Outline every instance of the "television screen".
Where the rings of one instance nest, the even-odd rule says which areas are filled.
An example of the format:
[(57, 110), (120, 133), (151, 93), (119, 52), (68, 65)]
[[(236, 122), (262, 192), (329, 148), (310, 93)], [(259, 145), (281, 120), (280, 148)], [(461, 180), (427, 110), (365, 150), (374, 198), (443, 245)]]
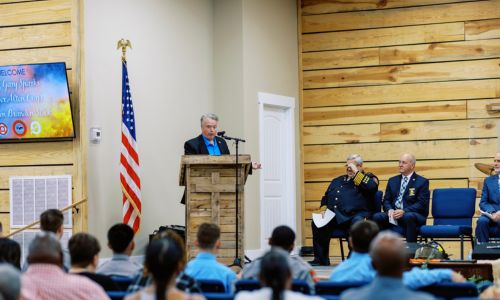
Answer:
[(31, 64), (22, 65), (0, 66), (0, 141), (43, 139), (69, 139), (74, 137), (74, 130), (65, 62), (57, 63)]

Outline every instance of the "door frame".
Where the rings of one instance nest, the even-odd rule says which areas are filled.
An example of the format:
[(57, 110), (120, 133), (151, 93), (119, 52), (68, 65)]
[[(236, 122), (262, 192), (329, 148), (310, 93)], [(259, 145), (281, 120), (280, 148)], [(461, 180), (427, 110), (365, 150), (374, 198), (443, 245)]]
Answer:
[[(288, 146), (284, 147), (287, 164), (287, 170), (284, 172), (286, 181), (285, 186), (291, 187), (286, 189), (285, 197), (292, 200), (287, 208), (290, 210), (287, 214), (287, 224), (297, 233), (297, 217), (296, 182), (295, 141), (295, 98), (286, 96), (268, 93), (258, 92), (259, 116), (259, 157), (263, 157), (264, 150), (264, 110), (266, 106), (284, 109), (286, 122), (285, 138)], [(260, 180), (260, 237), (260, 247), (262, 251), (267, 247), (266, 239), (270, 237), (264, 236), (264, 226), (265, 226), (262, 210), (264, 206), (264, 177), (261, 173)], [(263, 164), (263, 168), (267, 167)]]

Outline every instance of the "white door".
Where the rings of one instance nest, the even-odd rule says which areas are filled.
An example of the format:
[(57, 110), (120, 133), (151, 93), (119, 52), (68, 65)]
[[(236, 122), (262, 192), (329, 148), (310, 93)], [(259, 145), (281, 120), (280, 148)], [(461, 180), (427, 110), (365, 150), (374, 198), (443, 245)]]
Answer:
[(296, 231), (295, 169), (294, 122), (294, 99), (289, 97), (259, 93), (260, 113), (260, 157), (263, 168), (261, 171), (261, 196), (260, 205), (261, 233), (261, 249), (267, 248), (268, 240), (274, 228), (280, 225), (287, 225)]

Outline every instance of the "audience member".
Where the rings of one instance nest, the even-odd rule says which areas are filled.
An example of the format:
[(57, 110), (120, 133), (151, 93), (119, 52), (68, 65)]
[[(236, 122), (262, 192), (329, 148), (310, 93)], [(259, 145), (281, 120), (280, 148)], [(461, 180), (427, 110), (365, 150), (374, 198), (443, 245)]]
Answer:
[(333, 179), (330, 184), (321, 200), (321, 206), (319, 210), (324, 215), (327, 209), (334, 213), (333, 218), (325, 225), (321, 227), (317, 227), (315, 223), (311, 222), (312, 228), (314, 259), (309, 263), (314, 266), (321, 265), (325, 266), (330, 265), (329, 258), (329, 250), (331, 235), (335, 229), (343, 229), (348, 230), (351, 226), (357, 222), (365, 219), (371, 217), (374, 211), (375, 196), (378, 190), (378, 178), (372, 173), (365, 173), (363, 169), (363, 160), (361, 156), (357, 154), (350, 154), (346, 160), (346, 174)]
[[(201, 293), (201, 290), (197, 284), (196, 280), (187, 274), (182, 270), (176, 279), (176, 285), (177, 289), (185, 292), (191, 294)], [(152, 284), (152, 278), (149, 273), (146, 266), (144, 266), (144, 269), (139, 272), (134, 278), (133, 282), (127, 290), (128, 293), (132, 293), (138, 291), (143, 288), (151, 284)], [(186, 265), (186, 255), (187, 253), (185, 249), (184, 241), (175, 231), (168, 229), (158, 232), (153, 238), (153, 240), (157, 240), (163, 238), (170, 238), (177, 242), (181, 248), (184, 255), (182, 259), (182, 265)]]
[(26, 272), (21, 277), (21, 299), (48, 299), (52, 300), (67, 299), (72, 299), (77, 300), (82, 299), (109, 299), (103, 289), (97, 284), (89, 279), (82, 276), (71, 274), (67, 274), (62, 270), (63, 261), (62, 250), (59, 242), (56, 236), (50, 232), (41, 232), (34, 238), (29, 247), (28, 260), (29, 266)]
[[(278, 226), (273, 231), (269, 243), (272, 249), (279, 248), (290, 253), (293, 251), (295, 239), (295, 233), (289, 226)], [(312, 267), (299, 256), (295, 255), (290, 255), (290, 269), (292, 273), (292, 279), (307, 281), (311, 288), (313, 288), (316, 282), (314, 270)], [(259, 279), (262, 258), (258, 258), (250, 263), (245, 265), (240, 275), (242, 279)]]
[(383, 202), (383, 208), (384, 212), (378, 212), (373, 216), (373, 220), (378, 224), (381, 229), (386, 229), (392, 227), (398, 227), (406, 238), (407, 242), (416, 242), (420, 226), (425, 224), (429, 211), (429, 201), (430, 197), (429, 184), (429, 180), (419, 175), (415, 171), (416, 159), (414, 155), (406, 153), (401, 156), (399, 162), (399, 170), (400, 174), (389, 179), (385, 192)]
[(313, 299), (318, 300), (323, 298), (305, 295), (301, 293), (291, 291), (291, 284), (292, 280), (288, 253), (284, 250), (275, 248), (265, 254), (261, 260), (261, 270), (259, 276), (259, 278), (263, 288), (255, 291), (241, 291), (236, 295), (235, 300), (265, 299), (276, 300), (290, 300)]
[[(173, 239), (167, 237), (156, 240), (153, 240), (148, 246), (146, 251), (145, 266), (152, 277), (153, 281), (151, 285), (140, 291), (126, 297), (125, 300), (154, 299), (158, 300), (169, 299), (187, 299), (188, 295), (175, 287), (176, 278), (179, 273), (184, 267), (184, 261), (185, 253), (183, 247)], [(193, 295), (188, 299), (196, 300), (205, 298), (199, 296)]]
[[(355, 282), (364, 283), (371, 282), (376, 276), (376, 271), (373, 266), (372, 262), (373, 258), (369, 254), (369, 248), (372, 241), (377, 235), (379, 230), (376, 224), (371, 221), (362, 221), (357, 223), (351, 228), (349, 242), (353, 250), (350, 257), (346, 260), (340, 263), (332, 272), (330, 277), (330, 281), (335, 282)], [(403, 273), (403, 283), (408, 287), (415, 289), (437, 283), (446, 282), (462, 282), (466, 280), (460, 274), (455, 272), (450, 269), (442, 269), (426, 270), (416, 267), (408, 271)]]
[(381, 232), (370, 245), (370, 255), (372, 258), (372, 264), (377, 273), (376, 278), (369, 284), (357, 289), (351, 289), (342, 293), (340, 299), (356, 299), (361, 300), (365, 299), (370, 300), (406, 299), (419, 300), (435, 299), (434, 297), (428, 294), (414, 291), (405, 286), (402, 281), (403, 271), (406, 267), (408, 258), (404, 243), (399, 235), (391, 232)]
[(20, 270), (21, 265), (20, 261), (21, 257), (21, 249), (19, 244), (14, 240), (7, 238), (0, 238), (0, 263), (8, 263)]
[(489, 241), (490, 234), (497, 237), (500, 232), (500, 198), (499, 194), (500, 166), (500, 152), (497, 152), (494, 158), (494, 166), (493, 168), (494, 174), (485, 178), (484, 180), (479, 207), (483, 214), (478, 218), (475, 231), (478, 243), (485, 243)]
[(128, 224), (119, 223), (112, 226), (109, 230), (107, 235), (108, 239), (108, 246), (113, 252), (112, 260), (102, 263), (97, 269), (97, 273), (112, 276), (122, 276), (131, 278), (135, 275), (142, 269), (141, 265), (130, 260), (130, 256), (135, 248), (134, 237), (134, 231)]
[(70, 251), (72, 265), (69, 272), (72, 273), (87, 277), (97, 283), (106, 291), (116, 291), (120, 289), (115, 282), (108, 276), (100, 274), (96, 274), (95, 272), (99, 259), (99, 253), (101, 249), (98, 240), (92, 235), (85, 233), (77, 233), (71, 237), (68, 243), (69, 253)]
[[(57, 237), (60, 241), (64, 233), (64, 215), (60, 210), (56, 209), (49, 209), (45, 211), (40, 215), (40, 227), (42, 231), (53, 232)], [(63, 247), (63, 267), (65, 271), (68, 271), (71, 266), (71, 264), (69, 252), (66, 247)], [(25, 265), (24, 271), (27, 267)]]
[(187, 275), (191, 276), (195, 279), (213, 279), (222, 281), (224, 283), (226, 292), (232, 292), (232, 287), (237, 277), (234, 271), (217, 261), (216, 256), (221, 245), (220, 236), (220, 230), (218, 226), (214, 224), (204, 223), (199, 226), (196, 243), (194, 244), (198, 247), (199, 251), (196, 257), (188, 263), (185, 271)]
[(7, 300), (15, 300), (19, 299), (21, 287), (21, 282), (20, 273), (19, 269), (14, 268), (13, 266), (7, 263), (0, 263), (0, 299)]

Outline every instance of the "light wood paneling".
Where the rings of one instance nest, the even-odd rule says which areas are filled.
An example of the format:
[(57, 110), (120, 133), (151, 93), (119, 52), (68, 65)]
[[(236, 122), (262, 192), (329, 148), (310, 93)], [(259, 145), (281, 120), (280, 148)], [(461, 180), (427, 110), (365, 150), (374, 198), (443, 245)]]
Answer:
[(354, 124), (363, 123), (372, 123), (414, 121), (428, 120), (432, 119), (436, 120), (445, 119), (462, 119), (466, 117), (466, 101), (443, 101), (441, 102), (432, 102), (397, 104), (389, 104), (339, 107), (323, 108), (310, 108), (304, 109), (303, 116), (303, 123), (305, 126), (314, 125)]
[(427, 5), (453, 3), (466, 2), (471, 0), (386, 0), (382, 1), (378, 0), (348, 1), (329, 0), (325, 1), (319, 0), (301, 0), (302, 8), (302, 15), (308, 15), (341, 12), (352, 11), (371, 10), (378, 9), (397, 8), (418, 6)]
[(9, 191), (7, 190), (0, 190), (0, 213), (8, 213), (10, 212), (9, 195)]
[(467, 114), (468, 118), (496, 118), (500, 117), (500, 112), (491, 112), (487, 111), (486, 107), (488, 104), (499, 103), (500, 103), (500, 98), (495, 98), (497, 99), (480, 99), (467, 101)]
[(488, 119), (480, 120), (472, 120), (443, 121), (415, 122), (391, 123), (380, 124), (380, 141), (393, 141), (416, 140), (454, 139), (467, 138), (495, 138), (498, 134), (497, 120)]
[(379, 48), (368, 48), (364, 49), (341, 50), (333, 51), (325, 51), (304, 53), (302, 56), (302, 65), (304, 70), (326, 69), (335, 68), (369, 66), (374, 66), (379, 65)]
[(44, 143), (28, 143), (20, 144), (16, 143), (6, 144), (0, 144), (0, 166), (12, 166), (35, 165), (72, 164), (73, 160), (73, 148), (72, 142), (46, 142)]
[[(416, 169), (419, 174), (431, 180), (444, 179), (484, 178), (484, 174), (479, 171), (474, 167), (474, 163), (492, 163), (492, 158), (474, 159), (449, 159), (445, 154), (441, 159), (431, 160), (417, 160), (417, 164)], [(327, 163), (304, 164), (304, 182), (330, 182), (332, 179), (345, 173), (345, 162)], [(373, 172), (381, 180), (387, 180), (397, 172), (397, 162), (399, 155), (390, 161), (372, 162), (364, 162), (364, 169), (368, 172)]]
[(0, 59), (0, 65), (27, 64), (31, 63), (48, 62), (65, 62), (67, 68), (72, 68), (73, 64), (72, 59), (72, 51), (71, 47), (55, 47), (51, 48), (25, 49), (7, 50), (1, 52)]
[(6, 5), (0, 5), (0, 26), (17, 26), (21, 25), (47, 23), (67, 22), (71, 20), (71, 1), (67, 0), (51, 0), (47, 1), (39, 1)]
[(489, 1), (484, 1), (417, 7), (386, 10), (380, 10), (357, 12), (352, 12), (304, 16), (302, 18), (302, 32), (306, 33), (361, 29), (402, 26), (441, 23), (447, 23), (460, 21), (477, 20), (500, 18), (500, 0), (491, 0)]
[(381, 85), (438, 81), (497, 78), (500, 77), (500, 59), (487, 59), (485, 60), (450, 62), (408, 65), (398, 66), (388, 66), (332, 70), (310, 71), (304, 71), (304, 89), (332, 87), (353, 86)]
[(57, 24), (34, 25), (34, 26), (29, 25), (25, 26), (0, 28), (1, 32), (0, 37), (0, 50), (16, 49), (21, 48), (53, 47), (56, 46), (66, 46), (71, 45), (71, 23), (59, 23)]
[(429, 62), (439, 62), (470, 59), (479, 59), (500, 57), (500, 39), (490, 39), (492, 40), (469, 41), (445, 43), (438, 43), (406, 46), (388, 47), (380, 49), (380, 64), (385, 65)]
[(450, 23), (401, 27), (360, 30), (337, 32), (331, 32), (307, 34), (302, 36), (302, 47), (303, 52), (327, 50), (374, 47), (381, 46), (389, 46), (410, 44), (453, 41), (464, 40), (464, 22), (457, 23)]
[(319, 107), (349, 105), (394, 103), (428, 101), (440, 101), (466, 99), (470, 99), (491, 98), (500, 97), (500, 80), (496, 79), (489, 79), (485, 80), (475, 80), (425, 83), (406, 84), (375, 86), (352, 87), (306, 90), (303, 91), (303, 107)]
[(302, 141), (304, 145), (317, 144), (346, 143), (373, 142), (380, 140), (380, 124), (362, 124), (360, 125), (352, 125), (330, 126), (316, 126), (304, 127), (303, 130)]
[(74, 173), (73, 166), (69, 165), (56, 165), (54, 166), (39, 166), (17, 167), (0, 167), (0, 189), (9, 189), (9, 176), (41, 176), (64, 175), (73, 175), (73, 185), (74, 183)]
[(494, 20), (471, 21), (465, 22), (465, 36), (466, 40), (472, 40), (487, 39), (500, 38), (500, 19), (492, 19)]
[(363, 157), (365, 161), (374, 161), (397, 160), (402, 153), (412, 152), (418, 159), (441, 159), (444, 157), (451, 159), (472, 158), (480, 158), (489, 157), (497, 151), (498, 145), (497, 138), (491, 139), (474, 139), (452, 140), (418, 141), (393, 142), (379, 143), (364, 143), (356, 144), (355, 148), (348, 144), (324, 145), (314, 145), (304, 147), (304, 163), (332, 162), (345, 162), (345, 158), (354, 150), (358, 153), (363, 153)]
[(0, 213), (0, 223), (2, 223), (3, 228), (3, 232), (5, 233), (9, 233), (10, 231), (10, 218), (9, 213)]

